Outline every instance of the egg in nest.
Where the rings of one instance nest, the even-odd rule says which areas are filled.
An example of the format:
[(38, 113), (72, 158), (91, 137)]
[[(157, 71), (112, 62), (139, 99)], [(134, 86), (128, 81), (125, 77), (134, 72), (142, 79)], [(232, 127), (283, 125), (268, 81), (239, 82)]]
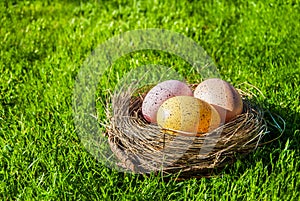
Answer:
[(188, 96), (177, 96), (169, 99), (164, 102), (159, 108), (157, 114), (157, 124), (161, 127), (167, 130), (168, 133), (175, 133), (172, 131), (182, 131), (189, 135), (195, 135), (201, 133), (205, 133), (211, 131), (216, 128), (220, 125), (221, 119), (219, 114), (214, 107), (203, 101), (194, 97)]
[(194, 97), (198, 98), (212, 105), (219, 113), (223, 122), (228, 122), (234, 118), (238, 115), (242, 113), (243, 109), (243, 102), (241, 97), (237, 90), (230, 84), (227, 82), (223, 80), (216, 78), (212, 78), (204, 81), (199, 84), (196, 88), (194, 92)]
[(156, 123), (157, 112), (162, 103), (168, 99), (173, 97), (176, 96), (193, 96), (193, 93), (189, 86), (182, 82), (177, 80), (168, 80), (163, 82), (162, 82), (153, 87), (146, 95), (143, 101), (142, 106), (142, 113), (144, 117), (147, 121), (152, 123)]

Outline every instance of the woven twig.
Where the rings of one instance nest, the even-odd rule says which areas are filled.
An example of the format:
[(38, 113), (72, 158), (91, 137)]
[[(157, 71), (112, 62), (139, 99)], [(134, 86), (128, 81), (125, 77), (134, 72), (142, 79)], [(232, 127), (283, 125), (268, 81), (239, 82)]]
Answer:
[[(116, 94), (112, 97), (112, 102), (113, 110), (107, 114), (110, 120), (110, 124), (107, 130), (110, 146), (112, 150), (120, 161), (120, 166), (128, 170), (139, 173), (145, 173), (161, 171), (167, 173), (181, 172), (184, 177), (190, 177), (196, 175), (206, 174), (214, 169), (223, 167), (227, 164), (234, 162), (237, 154), (246, 155), (257, 147), (262, 137), (267, 131), (267, 125), (264, 119), (264, 115), (263, 110), (249, 101), (246, 94), (242, 94), (244, 106), (243, 113), (231, 121), (208, 133), (199, 134), (196, 136), (187, 136), (183, 131), (174, 131), (176, 134), (170, 134), (156, 125), (148, 123), (143, 117), (141, 110), (141, 106), (147, 91), (140, 91), (133, 95), (131, 90), (128, 89)], [(194, 88), (195, 84), (190, 87)]]

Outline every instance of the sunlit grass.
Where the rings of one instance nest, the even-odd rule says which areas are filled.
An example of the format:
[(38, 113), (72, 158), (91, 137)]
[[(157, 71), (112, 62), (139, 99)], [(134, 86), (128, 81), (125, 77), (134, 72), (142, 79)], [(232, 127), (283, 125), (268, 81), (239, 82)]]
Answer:
[[(170, 2), (146, 1), (127, 3), (120, 1), (101, 3), (94, 1), (87, 3), (71, 3), (71, 1), (38, 2), (20, 1), (13, 3), (0, 3), (0, 142), (1, 149), (0, 160), (0, 200), (42, 200), (70, 199), (75, 200), (109, 199), (140, 200), (275, 200), (300, 200), (300, 178), (299, 133), (300, 109), (299, 101), (300, 93), (300, 33), (300, 4), (296, 1), (279, 2), (270, 0), (263, 2), (240, 2), (223, 0), (216, 3), (180, 1), (176, 4)], [(282, 117), (286, 122), (286, 131), (280, 139), (257, 150), (228, 168), (218, 177), (212, 178), (192, 179), (184, 181), (163, 181), (160, 176), (147, 177), (116, 172), (98, 163), (85, 149), (80, 142), (73, 123), (72, 104), (73, 89), (76, 76), (84, 61), (97, 46), (111, 37), (129, 30), (143, 28), (165, 28), (182, 34), (193, 39), (206, 50), (216, 63), (222, 78), (236, 85), (246, 82), (255, 86), (267, 97), (262, 100), (266, 108)], [(114, 64), (115, 72), (119, 77), (113, 77), (110, 83), (103, 82), (99, 85), (104, 88), (112, 88), (127, 71), (138, 66), (153, 63), (174, 67), (190, 81), (196, 80), (196, 76), (188, 73), (188, 64), (174, 56), (163, 53), (148, 51), (125, 56)], [(276, 129), (271, 129), (268, 139), (280, 134)]]

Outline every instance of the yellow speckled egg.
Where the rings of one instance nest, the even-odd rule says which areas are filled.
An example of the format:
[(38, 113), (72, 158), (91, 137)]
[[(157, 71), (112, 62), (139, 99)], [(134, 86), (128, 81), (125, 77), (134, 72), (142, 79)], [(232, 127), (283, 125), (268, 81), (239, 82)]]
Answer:
[(242, 99), (239, 93), (238, 92), (232, 85), (225, 81), (217, 78), (212, 78), (204, 81), (199, 84), (196, 88), (194, 92), (194, 97), (198, 98), (212, 105), (219, 113), (223, 122), (227, 122), (229, 121), (238, 115), (242, 113), (243, 108), (243, 104)]
[(194, 97), (188, 96), (175, 96), (165, 101), (159, 108), (157, 114), (157, 122), (160, 127), (167, 129), (187, 132), (191, 134), (201, 133), (205, 133), (210, 131), (216, 128), (220, 125), (221, 119), (219, 114), (212, 106), (205, 102), (201, 100)]

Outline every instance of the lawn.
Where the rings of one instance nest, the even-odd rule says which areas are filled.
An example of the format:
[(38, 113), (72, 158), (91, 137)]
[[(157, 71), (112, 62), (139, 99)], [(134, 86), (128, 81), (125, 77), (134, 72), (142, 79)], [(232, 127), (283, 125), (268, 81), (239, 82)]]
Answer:
[[(66, 1), (1, 1), (0, 6), (0, 167), (0, 200), (153, 200), (300, 200), (300, 106), (299, 102), (300, 94), (300, 2), (296, 0), (277, 1), (273, 0), (259, 1), (229, 1), (225, 0), (196, 2), (183, 0), (176, 3), (153, 1), (91, 1), (75, 2)], [(259, 89), (264, 96), (260, 101), (275, 117), (280, 116), (285, 120), (286, 130), (278, 140), (261, 147), (232, 165), (227, 167), (217, 176), (210, 178), (190, 179), (182, 181), (164, 179), (159, 175), (145, 176), (119, 172), (99, 163), (86, 149), (81, 142), (73, 121), (72, 99), (77, 75), (85, 61), (94, 49), (112, 37), (127, 31), (148, 28), (164, 28), (181, 34), (191, 39), (204, 48), (214, 61), (222, 78), (236, 86), (245, 82)], [(148, 51), (132, 53), (121, 58), (112, 65), (111, 80), (99, 82), (99, 91), (113, 88), (126, 72), (138, 66), (152, 63), (175, 67), (189, 82), (194, 80), (193, 74), (187, 68), (188, 64), (175, 56), (158, 51)], [(270, 131), (263, 140), (267, 141), (280, 135), (280, 131), (270, 125)], [(98, 111), (100, 120), (105, 121), (106, 117), (100, 107)]]

